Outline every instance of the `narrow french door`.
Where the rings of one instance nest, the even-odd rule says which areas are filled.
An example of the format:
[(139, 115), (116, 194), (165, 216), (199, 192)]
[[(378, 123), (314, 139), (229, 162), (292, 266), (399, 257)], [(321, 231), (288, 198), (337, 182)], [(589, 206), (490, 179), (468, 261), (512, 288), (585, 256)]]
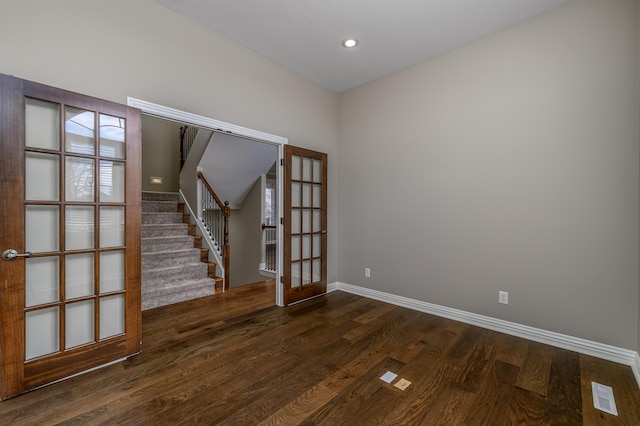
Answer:
[(288, 304), (326, 293), (327, 281), (326, 275), (327, 269), (327, 154), (289, 145), (284, 145), (284, 202), (283, 287), (284, 303)]
[(0, 400), (139, 352), (141, 341), (140, 236), (141, 161), (140, 112), (133, 108), (0, 74), (0, 251), (2, 255), (0, 262)]

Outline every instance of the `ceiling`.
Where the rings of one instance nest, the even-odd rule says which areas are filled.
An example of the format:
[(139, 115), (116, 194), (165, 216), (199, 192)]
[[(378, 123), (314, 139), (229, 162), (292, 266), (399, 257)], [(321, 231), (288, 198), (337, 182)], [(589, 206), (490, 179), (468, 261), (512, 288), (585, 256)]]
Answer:
[[(198, 22), (252, 50), (332, 91), (339, 93), (392, 72), (405, 68), (440, 53), (572, 1), (566, 0), (267, 0), (155, 0), (175, 11)], [(347, 37), (356, 37), (360, 42), (356, 48), (346, 49), (340, 43)]]
[(203, 173), (222, 201), (229, 201), (231, 208), (240, 208), (246, 196), (261, 175), (268, 172), (278, 157), (278, 151), (276, 146), (223, 133), (214, 132), (212, 137), (198, 165), (203, 168)]

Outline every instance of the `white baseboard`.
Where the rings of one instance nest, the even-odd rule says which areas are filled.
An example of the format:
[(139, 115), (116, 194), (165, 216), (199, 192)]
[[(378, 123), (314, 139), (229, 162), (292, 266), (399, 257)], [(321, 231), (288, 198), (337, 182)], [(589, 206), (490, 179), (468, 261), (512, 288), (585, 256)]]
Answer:
[(596, 357), (630, 366), (640, 388), (640, 354), (634, 351), (592, 341), (507, 321), (468, 312), (370, 289), (341, 282), (334, 282), (327, 285), (327, 292), (338, 290), (385, 302), (438, 316), (443, 317), (522, 338)]

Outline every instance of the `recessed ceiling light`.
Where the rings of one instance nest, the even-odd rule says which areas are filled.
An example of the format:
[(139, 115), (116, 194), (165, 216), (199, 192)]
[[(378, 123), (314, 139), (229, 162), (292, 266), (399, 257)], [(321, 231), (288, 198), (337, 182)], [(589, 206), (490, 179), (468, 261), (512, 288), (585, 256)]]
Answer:
[(342, 41), (342, 43), (343, 47), (347, 48), (351, 48), (356, 47), (359, 43), (359, 41), (357, 39), (353, 38), (348, 38)]

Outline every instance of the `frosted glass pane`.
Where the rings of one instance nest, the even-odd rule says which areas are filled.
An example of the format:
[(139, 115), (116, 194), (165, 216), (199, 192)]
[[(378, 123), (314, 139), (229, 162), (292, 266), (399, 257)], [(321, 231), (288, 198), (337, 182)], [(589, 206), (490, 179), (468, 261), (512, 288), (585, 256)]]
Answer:
[(292, 288), (299, 287), (301, 284), (301, 264), (298, 262), (296, 262), (291, 264), (291, 286)]
[(313, 237), (312, 257), (320, 257), (322, 253), (321, 252), (321, 235), (317, 234), (316, 233)]
[(94, 341), (94, 300), (88, 300), (66, 305), (66, 320), (65, 347), (70, 348), (89, 343)]
[(100, 209), (100, 248), (111, 247), (117, 247), (124, 246), (124, 230), (125, 212), (124, 207), (110, 207), (102, 206)]
[(300, 258), (300, 237), (298, 236), (292, 236), (291, 241), (291, 260), (299, 260)]
[(321, 189), (321, 185), (313, 185), (313, 207), (322, 207)]
[(302, 285), (311, 283), (311, 261), (304, 261), (302, 264)]
[(65, 296), (66, 300), (95, 294), (94, 281), (94, 257), (93, 253), (82, 253), (84, 254), (67, 255), (65, 258), (65, 273), (66, 287)]
[(32, 258), (27, 258), (25, 262), (25, 290), (26, 306), (29, 307), (47, 303), (55, 302), (59, 300), (59, 259), (57, 255), (52, 257)]
[(94, 166), (94, 160), (85, 158), (73, 157), (66, 157), (66, 182), (65, 186), (66, 190), (65, 197), (67, 201), (79, 201), (94, 202), (94, 183), (95, 179)]
[(113, 296), (105, 297), (100, 299), (100, 339), (104, 339), (113, 336), (125, 333), (124, 320), (124, 295), (121, 294)]
[(25, 313), (25, 355), (27, 360), (59, 351), (60, 347), (59, 342), (59, 307), (49, 308)]
[(312, 262), (312, 282), (316, 282), (321, 281), (322, 276), (321, 265), (321, 260), (319, 259), (314, 259)]
[(25, 103), (25, 142), (26, 146), (55, 150), (60, 150), (60, 108), (58, 104), (26, 98)]
[(309, 184), (303, 184), (302, 202), (302, 206), (305, 207), (310, 207), (312, 206), (311, 201), (311, 185)]
[(294, 234), (299, 234), (301, 229), (300, 226), (300, 210), (296, 209), (292, 209), (291, 212), (291, 232)]
[(95, 154), (95, 113), (93, 112), (71, 107), (67, 107), (65, 113), (65, 146), (67, 152), (71, 152), (91, 155)]
[(58, 155), (44, 154), (41, 153), (27, 152), (25, 162), (25, 195), (27, 200), (36, 200), (59, 201), (59, 178), (60, 170), (59, 165), (60, 159)]
[(311, 181), (312, 179), (312, 163), (310, 158), (303, 158), (303, 180), (307, 181)]
[(312, 232), (318, 232), (322, 231), (321, 224), (321, 211), (317, 210), (313, 210), (313, 227)]
[(303, 228), (302, 232), (307, 233), (311, 232), (311, 210), (307, 209), (303, 210)]
[(291, 202), (292, 206), (296, 207), (301, 205), (301, 199), (300, 184), (298, 183), (292, 183), (291, 186)]
[(125, 119), (108, 115), (100, 114), (100, 127), (99, 131), (100, 135), (100, 156), (123, 159), (125, 151)]
[(291, 171), (292, 177), (291, 175), (292, 180), (301, 180), (300, 168), (301, 164), (301, 157), (297, 156), (292, 156), (291, 160), (292, 164), (292, 173)]
[(124, 251), (120, 250), (118, 251), (100, 252), (100, 294), (110, 292), (124, 290), (124, 286), (125, 260)]
[(313, 160), (313, 182), (320, 183), (322, 183), (322, 161), (320, 160)]
[(25, 250), (34, 253), (42, 252), (59, 251), (59, 206), (36, 206), (30, 205), (25, 208), (25, 234), (26, 239)]
[(87, 249), (94, 248), (94, 208), (91, 206), (67, 206), (65, 218), (65, 242), (66, 250)]
[(302, 251), (302, 255), (304, 259), (312, 257), (311, 256), (311, 236), (309, 235), (303, 235)]
[(100, 175), (100, 202), (124, 202), (125, 184), (125, 167), (124, 163), (107, 161), (100, 161), (99, 171)]

